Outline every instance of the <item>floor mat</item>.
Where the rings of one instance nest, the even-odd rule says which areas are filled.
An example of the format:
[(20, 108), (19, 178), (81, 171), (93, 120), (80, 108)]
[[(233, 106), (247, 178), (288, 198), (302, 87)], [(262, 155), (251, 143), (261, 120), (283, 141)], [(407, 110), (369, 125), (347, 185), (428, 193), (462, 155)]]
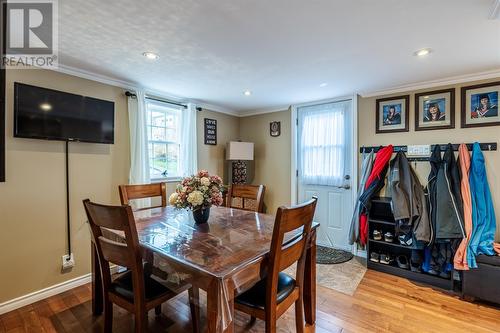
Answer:
[[(366, 271), (366, 259), (359, 257), (353, 257), (353, 259), (340, 264), (330, 265), (317, 264), (317, 284), (327, 288), (335, 290), (352, 296), (363, 278)], [(295, 277), (295, 264), (284, 271), (288, 274)]]
[(353, 253), (343, 250), (326, 247), (317, 245), (317, 250), (317, 260), (316, 258), (318, 264), (340, 264), (348, 261), (353, 258)]

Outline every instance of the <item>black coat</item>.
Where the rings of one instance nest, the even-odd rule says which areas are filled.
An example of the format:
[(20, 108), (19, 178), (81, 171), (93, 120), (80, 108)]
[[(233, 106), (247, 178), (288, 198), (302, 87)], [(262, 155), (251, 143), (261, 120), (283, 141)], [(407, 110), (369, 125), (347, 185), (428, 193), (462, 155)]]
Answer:
[(460, 175), (451, 144), (449, 143), (442, 159), (441, 156), (440, 146), (436, 145), (430, 158), (431, 170), (428, 180), (429, 196), (429, 205), (431, 223), (434, 232), (432, 241), (444, 239), (455, 239), (465, 237), (463, 222), (463, 210), (460, 187)]

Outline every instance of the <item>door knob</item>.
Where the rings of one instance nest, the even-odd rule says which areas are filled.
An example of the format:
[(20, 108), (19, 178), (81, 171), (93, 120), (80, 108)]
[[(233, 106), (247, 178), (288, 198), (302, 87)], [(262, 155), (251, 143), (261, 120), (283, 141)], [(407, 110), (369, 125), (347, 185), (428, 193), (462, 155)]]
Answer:
[(340, 187), (346, 190), (348, 190), (352, 187), (348, 184), (344, 185)]
[(349, 180), (350, 179), (350, 175), (345, 175), (344, 178), (345, 180)]

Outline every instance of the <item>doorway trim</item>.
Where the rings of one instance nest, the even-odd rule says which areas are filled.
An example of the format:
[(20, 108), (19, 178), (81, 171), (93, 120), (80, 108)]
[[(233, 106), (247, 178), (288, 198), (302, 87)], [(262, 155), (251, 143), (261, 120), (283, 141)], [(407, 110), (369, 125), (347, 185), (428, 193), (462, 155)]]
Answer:
[[(297, 204), (298, 190), (297, 175), (298, 177), (297, 161), (298, 151), (297, 153), (298, 133), (298, 118), (297, 109), (300, 107), (351, 100), (352, 101), (351, 130), (351, 138), (353, 153), (351, 156), (351, 167), (352, 173), (351, 177), (352, 181), (351, 185), (352, 189), (351, 193), (352, 197), (352, 209), (354, 209), (354, 204), (357, 198), (358, 180), (358, 162), (359, 158), (358, 149), (358, 100), (359, 96), (356, 94), (336, 98), (328, 99), (293, 105), (291, 107), (291, 189), (291, 201), (292, 205)], [(358, 251), (356, 244), (352, 245), (352, 253), (355, 255), (366, 256), (365, 251)]]

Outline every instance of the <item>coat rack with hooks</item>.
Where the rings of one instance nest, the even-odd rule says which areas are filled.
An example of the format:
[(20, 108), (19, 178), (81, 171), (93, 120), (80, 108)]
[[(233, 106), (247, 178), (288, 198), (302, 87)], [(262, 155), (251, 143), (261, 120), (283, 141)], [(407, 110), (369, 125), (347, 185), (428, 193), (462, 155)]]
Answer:
[[(481, 151), (497, 151), (497, 142), (490, 142), (488, 143), (480, 143)], [(361, 146), (359, 152), (361, 153), (366, 152), (370, 152), (372, 151), (376, 153), (385, 146)], [(409, 146), (405, 145), (394, 145), (394, 151), (395, 153), (400, 151), (407, 152)], [(445, 151), (448, 144), (439, 144), (441, 151)], [(452, 144), (453, 150), (458, 152), (459, 145), (461, 144)], [(469, 151), (473, 150), (472, 149), (473, 143), (466, 143)], [(431, 151), (434, 149), (435, 145), (431, 145)]]
[[(489, 142), (487, 143), (480, 143), (481, 151), (497, 151), (497, 142)], [(372, 151), (376, 153), (384, 146), (368, 146), (370, 147), (361, 146), (359, 152), (361, 153), (365, 152), (368, 153)], [(422, 161), (429, 161), (429, 156), (420, 156), (418, 157), (408, 157), (408, 160), (413, 162)], [(408, 145), (395, 145), (394, 148), (394, 154), (400, 151), (407, 152), (408, 150)], [(440, 151), (444, 152), (447, 148), (448, 144), (439, 144)], [(458, 151), (460, 144), (452, 144), (453, 151)], [(473, 143), (466, 143), (468, 150), (472, 152)], [(431, 145), (431, 153), (432, 151), (436, 145)]]

